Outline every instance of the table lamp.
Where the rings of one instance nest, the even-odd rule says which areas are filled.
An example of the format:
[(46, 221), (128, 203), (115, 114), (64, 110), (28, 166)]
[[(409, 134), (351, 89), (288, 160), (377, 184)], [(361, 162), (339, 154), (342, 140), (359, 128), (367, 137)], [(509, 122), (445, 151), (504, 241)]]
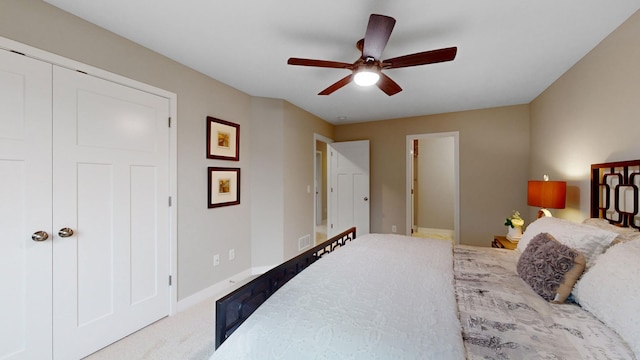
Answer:
[(533, 180), (528, 181), (528, 205), (540, 207), (537, 218), (540, 218), (544, 216), (552, 216), (550, 212), (547, 208), (556, 209), (565, 209), (566, 191), (566, 181), (549, 181), (547, 175), (544, 176), (545, 181)]

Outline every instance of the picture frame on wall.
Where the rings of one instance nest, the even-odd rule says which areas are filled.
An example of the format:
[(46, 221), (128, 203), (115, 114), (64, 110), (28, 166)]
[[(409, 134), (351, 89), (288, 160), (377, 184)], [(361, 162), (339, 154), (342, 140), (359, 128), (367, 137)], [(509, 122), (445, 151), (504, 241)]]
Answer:
[(214, 167), (208, 167), (208, 208), (214, 208), (240, 204), (240, 168)]
[(208, 116), (207, 119), (207, 153), (206, 157), (210, 159), (217, 159), (224, 160), (239, 161), (240, 125), (227, 121)]

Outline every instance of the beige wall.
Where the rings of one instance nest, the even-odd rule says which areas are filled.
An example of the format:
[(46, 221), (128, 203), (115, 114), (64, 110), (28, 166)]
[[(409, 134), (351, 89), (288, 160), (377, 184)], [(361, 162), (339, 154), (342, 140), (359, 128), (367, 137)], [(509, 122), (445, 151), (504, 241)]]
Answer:
[(252, 197), (252, 267), (267, 267), (276, 265), (299, 254), (298, 239), (306, 235), (310, 236), (311, 245), (314, 240), (314, 177), (315, 142), (314, 133), (330, 138), (333, 136), (333, 126), (283, 100), (262, 98), (253, 98), (252, 146), (256, 147), (253, 153), (251, 170), (253, 174)]
[(285, 209), (284, 214), (284, 220), (287, 225), (284, 230), (284, 258), (288, 259), (300, 253), (298, 249), (298, 238), (309, 234), (313, 245), (314, 237), (314, 170), (315, 148), (314, 132), (327, 138), (333, 138), (333, 126), (319, 119), (313, 115), (287, 102), (284, 102), (284, 198)]
[(455, 143), (453, 135), (444, 137), (430, 137), (419, 139), (418, 160), (415, 162), (414, 173), (417, 178), (414, 188), (415, 198), (414, 210), (417, 215), (416, 225), (423, 228), (446, 229), (454, 230), (455, 166)]
[[(555, 215), (575, 221), (581, 221), (589, 216), (589, 174), (590, 164), (614, 161), (640, 159), (640, 65), (640, 12), (637, 12), (531, 103), (531, 160), (530, 171), (532, 178), (540, 179), (545, 172), (554, 180), (568, 180), (567, 210), (552, 210)], [(531, 215), (538, 209), (531, 208)]]
[(251, 172), (253, 181), (251, 188), (251, 217), (250, 226), (252, 230), (251, 241), (251, 248), (252, 252), (251, 263), (252, 267), (270, 267), (283, 261), (284, 245), (284, 203), (283, 199), (284, 189), (283, 179), (284, 157), (284, 136), (283, 101), (278, 99), (260, 98), (252, 98), (252, 130), (249, 139), (254, 150), (251, 160)]
[(460, 239), (463, 244), (489, 246), (495, 234), (506, 234), (504, 220), (514, 210), (526, 209), (526, 183), (528, 176), (529, 142), (529, 105), (519, 105), (488, 109), (337, 126), (335, 132), (335, 141), (370, 139), (371, 149), (371, 188), (371, 232), (391, 233), (391, 225), (396, 225), (399, 233), (406, 233), (406, 165), (405, 142), (408, 135), (458, 131), (460, 147)]

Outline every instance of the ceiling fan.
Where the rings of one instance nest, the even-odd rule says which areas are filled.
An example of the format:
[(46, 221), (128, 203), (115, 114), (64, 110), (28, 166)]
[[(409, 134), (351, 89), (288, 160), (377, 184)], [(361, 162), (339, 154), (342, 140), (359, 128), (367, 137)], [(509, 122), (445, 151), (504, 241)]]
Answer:
[(402, 91), (401, 87), (389, 77), (382, 72), (382, 70), (429, 64), (454, 60), (457, 52), (457, 47), (452, 47), (433, 50), (401, 56), (384, 60), (379, 60), (389, 39), (396, 21), (393, 17), (375, 14), (371, 14), (369, 20), (364, 39), (359, 40), (356, 45), (363, 55), (352, 64), (341, 62), (299, 58), (289, 58), (287, 64), (296, 65), (329, 68), (344, 68), (352, 71), (352, 73), (321, 91), (318, 95), (328, 95), (343, 87), (353, 81), (360, 85), (364, 86), (376, 84), (384, 93), (390, 96)]

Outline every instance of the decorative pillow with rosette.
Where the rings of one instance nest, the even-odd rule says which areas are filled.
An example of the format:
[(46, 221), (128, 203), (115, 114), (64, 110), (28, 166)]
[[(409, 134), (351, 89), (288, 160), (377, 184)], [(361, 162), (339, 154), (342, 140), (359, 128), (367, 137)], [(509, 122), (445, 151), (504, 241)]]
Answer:
[(555, 303), (563, 303), (571, 292), (574, 285), (584, 270), (586, 262), (584, 255), (578, 251), (560, 243), (548, 233), (541, 233), (533, 237), (520, 257), (517, 264), (517, 271), (520, 277), (531, 286), (534, 291), (546, 300)]
[(523, 254), (530, 240), (539, 233), (550, 233), (556, 240), (565, 245), (580, 252), (586, 257), (586, 270), (594, 263), (595, 259), (609, 247), (618, 234), (614, 232), (597, 228), (592, 226), (576, 223), (553, 217), (543, 217), (535, 221), (528, 226), (516, 248)]

